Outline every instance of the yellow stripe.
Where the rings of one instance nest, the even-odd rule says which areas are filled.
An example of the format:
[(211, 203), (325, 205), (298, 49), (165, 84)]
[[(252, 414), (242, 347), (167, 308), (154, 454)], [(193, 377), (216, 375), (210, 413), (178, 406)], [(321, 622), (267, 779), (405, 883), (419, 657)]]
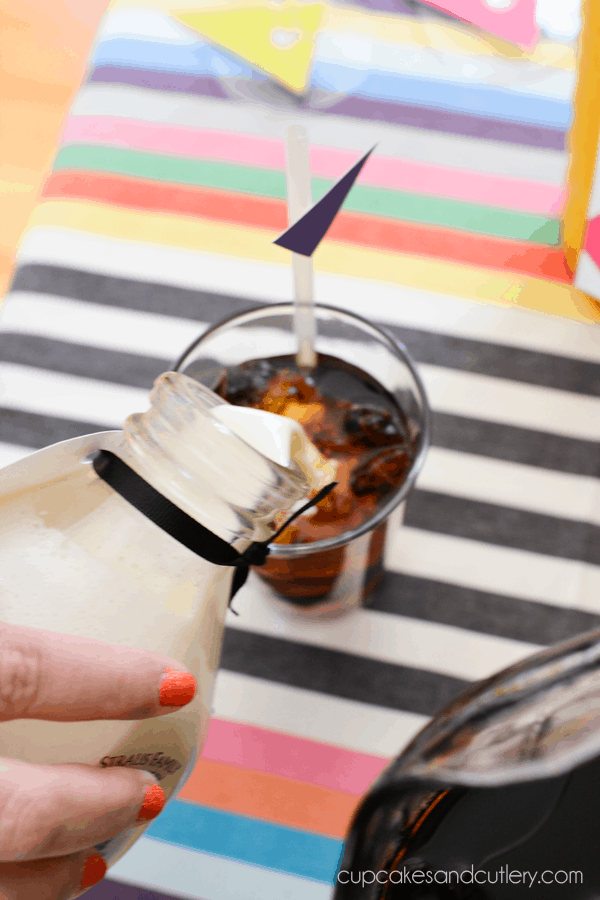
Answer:
[[(495, 56), (529, 60), (544, 66), (574, 70), (576, 65), (575, 52), (573, 47), (541, 39), (531, 53), (526, 53), (517, 47), (491, 35), (471, 30), (468, 25), (435, 22), (421, 23), (412, 17), (398, 15), (391, 16), (375, 12), (371, 13), (338, 7), (328, 7), (319, 30), (347, 31), (370, 36), (386, 42), (432, 48), (436, 50), (480, 56)], [(189, 11), (199, 12), (210, 9), (274, 8), (273, 0), (237, 0), (227, 3), (216, 0), (152, 0), (152, 8), (171, 13)], [(148, 8), (148, 0), (113, 0), (110, 9), (135, 6)]]
[[(541, 279), (400, 253), (368, 249), (326, 239), (315, 254), (315, 270), (390, 283), (475, 300), (490, 301), (503, 306), (520, 306), (588, 322), (597, 322), (598, 316), (592, 303), (580, 292), (569, 286)], [(60, 227), (115, 238), (172, 246), (285, 265), (290, 265), (289, 252), (271, 243), (279, 232), (228, 224), (202, 218), (150, 213), (86, 201), (51, 201), (38, 205), (30, 220), (30, 226)]]

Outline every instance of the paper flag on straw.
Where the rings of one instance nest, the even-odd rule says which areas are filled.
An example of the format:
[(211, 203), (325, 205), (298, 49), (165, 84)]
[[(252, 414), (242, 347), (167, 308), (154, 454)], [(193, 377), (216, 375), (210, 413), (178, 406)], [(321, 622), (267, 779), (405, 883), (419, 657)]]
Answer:
[(302, 94), (308, 90), (315, 39), (325, 8), (323, 3), (304, 4), (286, 0), (277, 7), (275, 3), (266, 3), (262, 0), (241, 1), (233, 4), (194, 11), (173, 12), (174, 17), (201, 34), (208, 42), (216, 44), (265, 72), (295, 93)]
[(422, 0), (428, 5), (461, 18), (480, 27), (493, 34), (527, 49), (534, 45), (539, 35), (536, 19), (536, 0)]
[(310, 257), (314, 252), (328, 230), (367, 160), (375, 148), (376, 144), (318, 201), (290, 227), (273, 242), (278, 245), (301, 255)]

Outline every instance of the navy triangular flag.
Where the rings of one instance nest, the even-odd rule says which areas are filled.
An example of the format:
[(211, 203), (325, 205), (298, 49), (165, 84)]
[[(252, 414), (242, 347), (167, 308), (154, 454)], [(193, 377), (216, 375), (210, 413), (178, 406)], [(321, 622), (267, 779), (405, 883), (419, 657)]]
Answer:
[(376, 144), (318, 201), (302, 216), (281, 235), (273, 243), (291, 251), (307, 257), (311, 256), (327, 232), (364, 165), (375, 148)]

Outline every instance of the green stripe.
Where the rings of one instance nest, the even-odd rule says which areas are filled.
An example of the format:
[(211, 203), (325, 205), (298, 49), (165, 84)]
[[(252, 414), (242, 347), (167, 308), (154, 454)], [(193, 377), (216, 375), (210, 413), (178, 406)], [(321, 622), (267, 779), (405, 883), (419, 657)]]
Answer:
[[(268, 197), (286, 199), (285, 173), (266, 169), (179, 157), (173, 157), (109, 147), (89, 145), (72, 145), (61, 149), (54, 163), (54, 171), (69, 169), (98, 171), (173, 183), (207, 187)], [(530, 240), (555, 246), (559, 244), (559, 222), (539, 216), (480, 206), (474, 204), (356, 184), (343, 205), (346, 210), (424, 224), (435, 225), (524, 241)], [(335, 183), (331, 179), (313, 178), (313, 196), (316, 201)]]

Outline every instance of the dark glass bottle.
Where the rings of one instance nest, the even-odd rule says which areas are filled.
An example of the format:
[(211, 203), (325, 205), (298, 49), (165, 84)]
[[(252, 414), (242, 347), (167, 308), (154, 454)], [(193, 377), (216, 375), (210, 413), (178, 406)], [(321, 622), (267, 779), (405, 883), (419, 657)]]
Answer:
[(512, 900), (522, 897), (531, 900), (600, 900), (600, 632), (595, 632), (547, 650), (471, 688), (437, 716), (384, 773), (361, 804), (348, 837), (334, 895), (335, 900)]

